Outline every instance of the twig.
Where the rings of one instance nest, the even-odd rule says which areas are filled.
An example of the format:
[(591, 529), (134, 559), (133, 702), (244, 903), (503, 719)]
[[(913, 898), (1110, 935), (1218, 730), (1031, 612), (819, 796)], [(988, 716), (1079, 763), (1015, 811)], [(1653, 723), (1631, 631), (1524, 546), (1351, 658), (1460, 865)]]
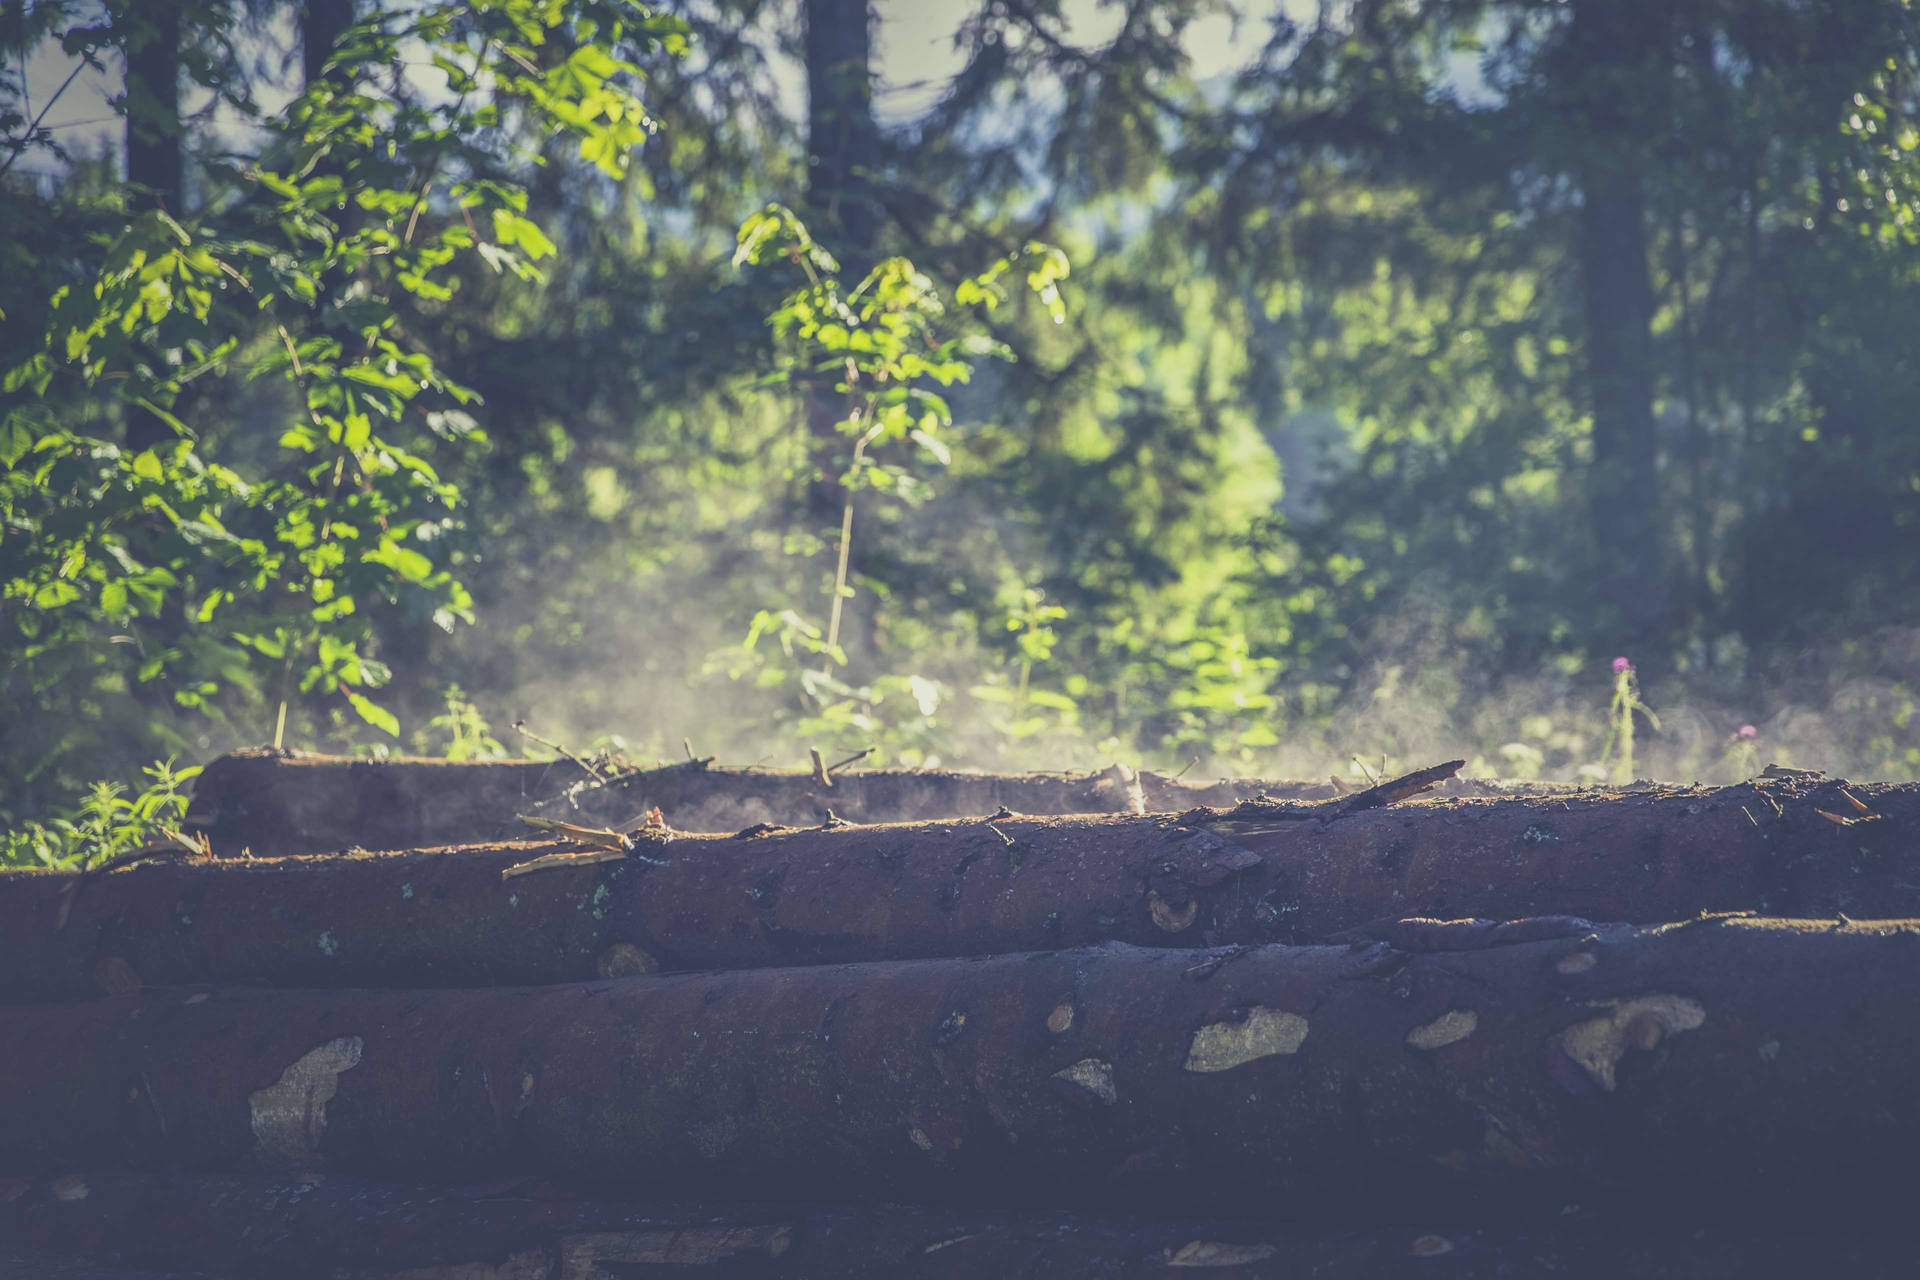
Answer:
[(12, 144), (11, 153), (0, 167), (0, 177), (4, 177), (6, 173), (31, 144), (33, 139), (46, 115), (82, 71), (92, 64), (90, 60), (83, 58), (73, 69), (62, 84), (47, 101), (19, 139)]
[(1196, 755), (1180, 770), (1176, 774), (1172, 775), (1171, 781), (1177, 781), (1198, 764), (1200, 757)]
[(542, 855), (531, 860), (504, 868), (501, 873), (503, 880), (525, 874), (564, 867), (581, 867), (626, 860), (630, 855), (615, 849), (598, 849), (586, 853), (570, 854), (561, 853)]
[(1376, 785), (1340, 801), (1337, 812), (1341, 815), (1389, 805), (1429, 790), (1438, 783), (1454, 776), (1465, 764), (1465, 760), (1455, 760), (1423, 769)]
[(630, 837), (620, 832), (604, 828), (591, 828), (554, 819), (525, 815), (518, 815), (520, 822), (529, 827), (552, 832), (570, 840), (624, 853), (631, 852), (634, 843)]
[(696, 754), (690, 744), (690, 740), (686, 737), (682, 737), (683, 747), (690, 763), (697, 760)]
[(1813, 812), (1842, 828), (1875, 823), (1883, 820), (1881, 815), (1870, 813), (1866, 816), (1854, 817), (1848, 817), (1816, 807)]
[(830, 774), (823, 757), (817, 748), (809, 748), (812, 765), (812, 778), (815, 783), (824, 787), (831, 788), (833, 784)]
[(557, 743), (548, 740), (527, 729), (523, 719), (513, 722), (514, 730), (535, 743), (555, 751), (584, 770), (595, 782), (604, 784), (606, 780), (602, 776), (588, 761), (584, 760)]
[(1761, 777), (1772, 779), (1816, 779), (1826, 776), (1821, 771), (1792, 768), (1771, 763), (1761, 771)]
[(1209, 958), (1188, 968), (1184, 972), (1186, 976), (1196, 981), (1203, 981), (1211, 976), (1227, 963), (1255, 949), (1250, 944), (1232, 944), (1223, 953)]
[[(837, 645), (850, 562), (850, 549), (856, 490), (846, 486), (846, 496), (843, 507), (833, 599), (831, 604), (826, 647), (829, 657)], [(883, 424), (875, 422), (857, 440), (852, 456), (852, 464), (855, 471), (859, 467), (867, 447), (880, 433)]]
[(1374, 774), (1358, 756), (1354, 755), (1350, 758), (1354, 764), (1359, 767), (1371, 786), (1378, 786), (1378, 780)]
[(826, 767), (829, 774), (836, 772), (863, 759), (877, 749), (871, 746)]

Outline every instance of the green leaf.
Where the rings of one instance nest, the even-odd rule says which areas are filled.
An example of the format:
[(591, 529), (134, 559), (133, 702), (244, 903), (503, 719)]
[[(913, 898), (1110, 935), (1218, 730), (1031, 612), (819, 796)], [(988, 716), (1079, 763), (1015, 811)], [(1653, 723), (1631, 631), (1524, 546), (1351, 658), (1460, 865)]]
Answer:
[(911, 431), (910, 438), (917, 443), (944, 466), (951, 464), (951, 453), (944, 444), (926, 431), (916, 428)]
[(517, 245), (524, 250), (528, 258), (536, 261), (556, 252), (555, 246), (536, 223), (507, 209), (495, 209), (492, 214), (497, 238), (502, 246)]
[(0, 464), (10, 468), (29, 453), (33, 444), (33, 438), (24, 425), (16, 420), (10, 420), (0, 426)]
[(367, 562), (383, 565), (393, 570), (396, 575), (407, 581), (423, 582), (431, 576), (434, 570), (433, 562), (422, 553), (394, 542), (391, 538), (384, 538), (378, 547), (363, 557)]
[(33, 607), (44, 610), (58, 608), (81, 598), (81, 591), (71, 583), (63, 580), (55, 580), (44, 584), (35, 591), (32, 597)]
[(399, 738), (399, 721), (393, 713), (380, 706), (364, 695), (350, 692), (347, 696), (354, 709), (363, 720), (393, 737)]

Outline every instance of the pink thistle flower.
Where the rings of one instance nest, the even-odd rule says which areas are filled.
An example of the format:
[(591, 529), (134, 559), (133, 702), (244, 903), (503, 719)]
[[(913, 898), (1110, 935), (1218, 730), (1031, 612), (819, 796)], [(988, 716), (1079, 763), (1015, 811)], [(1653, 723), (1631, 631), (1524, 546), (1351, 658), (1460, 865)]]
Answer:
[(1612, 660), (1611, 668), (1614, 674), (1618, 675), (1633, 670), (1633, 665), (1627, 656), (1619, 656)]
[(1737, 739), (1750, 741), (1757, 738), (1758, 734), (1757, 728), (1751, 724), (1744, 724), (1737, 730)]

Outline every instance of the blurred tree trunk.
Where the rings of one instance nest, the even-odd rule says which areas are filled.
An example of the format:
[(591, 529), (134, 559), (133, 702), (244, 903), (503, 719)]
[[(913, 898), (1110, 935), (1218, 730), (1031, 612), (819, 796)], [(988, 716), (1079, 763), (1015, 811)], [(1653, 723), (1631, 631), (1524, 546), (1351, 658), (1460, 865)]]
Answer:
[(1593, 459), (1589, 497), (1601, 573), (1598, 585), (1614, 616), (1607, 649), (1629, 650), (1653, 638), (1665, 613), (1667, 582), (1663, 561), (1654, 413), (1655, 370), (1651, 329), (1654, 301), (1649, 265), (1646, 195), (1640, 173), (1653, 150), (1640, 125), (1643, 113), (1630, 87), (1642, 83), (1657, 50), (1658, 20), (1600, 0), (1582, 0), (1573, 6), (1569, 53), (1576, 85), (1570, 122), (1584, 132), (1577, 172), (1582, 193), (1578, 254), (1585, 295), (1588, 385), (1593, 418)]
[[(872, 20), (867, 0), (807, 0), (803, 14), (808, 95), (808, 179), (804, 215), (812, 234), (838, 258), (845, 282), (856, 283), (872, 265), (878, 215), (868, 193), (867, 169), (877, 162), (878, 131), (872, 108)], [(837, 428), (847, 411), (847, 398), (825, 380), (809, 389), (806, 410), (810, 467), (801, 517), (804, 528), (827, 542), (830, 559), (848, 513), (849, 494), (839, 479), (849, 464), (854, 441)]]
[(879, 135), (872, 108), (872, 23), (866, 0), (807, 0), (805, 50), (809, 101), (807, 218), (814, 234), (840, 258), (849, 273), (863, 273), (868, 266), (877, 222), (876, 211), (867, 191), (866, 169), (873, 164)]
[[(182, 43), (184, 36), (184, 0), (142, 0), (137, 4), (123, 2), (111, 11), (113, 23), (124, 30), (126, 105), (125, 139), (129, 210), (140, 213), (159, 208), (176, 217), (183, 215), (184, 162), (180, 88)], [(126, 444), (136, 453), (174, 439), (173, 429), (156, 414), (133, 408), (126, 423)]]
[(340, 38), (355, 19), (355, 0), (306, 0), (302, 7), (300, 22), (300, 34), (305, 82), (309, 87), (324, 76), (327, 61)]
[(184, 176), (180, 83), (184, 12), (184, 0), (143, 0), (137, 5), (125, 4), (115, 21), (125, 29), (126, 89), (127, 99), (125, 141), (131, 206), (139, 210), (162, 208), (177, 216), (181, 213)]

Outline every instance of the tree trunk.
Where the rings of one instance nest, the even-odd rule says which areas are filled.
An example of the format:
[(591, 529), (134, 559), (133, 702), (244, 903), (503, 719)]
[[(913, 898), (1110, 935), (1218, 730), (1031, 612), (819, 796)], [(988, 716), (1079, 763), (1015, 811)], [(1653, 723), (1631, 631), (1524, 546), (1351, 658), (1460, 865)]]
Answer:
[(16, 1274), (59, 1277), (61, 1260), (94, 1259), (95, 1275), (122, 1280), (128, 1267), (190, 1267), (291, 1280), (442, 1280), (598, 1280), (695, 1275), (831, 1276), (847, 1280), (954, 1280), (1043, 1275), (1053, 1280), (1164, 1276), (1195, 1267), (1212, 1280), (1367, 1280), (1429, 1276), (1449, 1258), (1448, 1274), (1630, 1276), (1650, 1280), (1773, 1275), (1907, 1276), (1911, 1269), (1910, 1244), (1895, 1235), (1685, 1222), (1654, 1223), (1581, 1211), (1533, 1224), (1452, 1223), (1364, 1228), (1289, 1223), (1281, 1212), (1262, 1219), (1172, 1219), (1034, 1210), (1002, 1212), (888, 1205), (677, 1203), (580, 1192), (529, 1178), (482, 1187), (406, 1187), (335, 1177), (319, 1180), (267, 1176), (69, 1175), (13, 1180), (11, 1199), (0, 1193), (0, 1239), (38, 1251)]
[[(395, 849), (524, 838), (528, 833), (516, 815), (533, 814), (592, 825), (631, 825), (655, 806), (680, 831), (732, 833), (759, 822), (817, 826), (831, 811), (843, 819), (868, 823), (985, 816), (1003, 806), (1022, 814), (1125, 812), (1134, 807), (1135, 783), (1144, 809), (1171, 812), (1207, 804), (1229, 806), (1262, 793), (1277, 799), (1323, 800), (1340, 794), (1328, 783), (1249, 779), (1200, 784), (1117, 767), (1091, 774), (986, 774), (940, 770), (832, 772), (827, 786), (807, 772), (709, 767), (697, 762), (622, 775), (595, 786), (581, 767), (569, 761), (396, 759), (384, 761), (249, 749), (211, 761), (194, 784), (192, 820), (211, 837), (216, 855), (236, 855), (247, 848), (256, 856), (330, 852), (352, 848)], [(1520, 784), (1453, 778), (1438, 784), (1440, 793), (1459, 796), (1574, 795), (1580, 789), (1564, 784)]]
[(340, 38), (355, 20), (355, 0), (305, 0), (301, 12), (300, 36), (305, 84), (311, 86), (325, 76), (327, 62)]
[[(848, 290), (872, 267), (878, 222), (866, 173), (878, 163), (878, 130), (872, 111), (872, 21), (867, 0), (806, 0), (804, 7), (805, 60), (808, 94), (808, 175), (804, 215), (815, 238), (838, 258)], [(843, 526), (851, 496), (840, 479), (850, 465), (854, 439), (837, 426), (848, 412), (847, 399), (828, 379), (808, 385), (805, 408), (810, 467), (804, 493), (803, 528), (823, 540), (831, 557), (847, 534)]]
[[(1656, 922), (1726, 911), (1875, 918), (1920, 916), (1920, 868), (1911, 832), (1920, 829), (1920, 785), (1854, 789), (1878, 817), (1841, 828), (1818, 812), (1853, 813), (1838, 783), (1814, 790), (1738, 788), (1620, 799), (1427, 803), (1338, 815), (1337, 807), (1263, 805), (1179, 815), (957, 821), (639, 842), (641, 854), (666, 864), (588, 860), (503, 879), (502, 872), (557, 848), (524, 844), (435, 853), (280, 860), (154, 863), (90, 878), (42, 871), (0, 872), (0, 1000), (37, 1001), (191, 982), (286, 986), (452, 986), (585, 980), (597, 974), (832, 963), (1053, 949), (1111, 941), (1168, 947), (1319, 941), (1386, 917), (1476, 917), (1504, 921), (1564, 913), (1589, 919)], [(1538, 926), (1505, 926), (1507, 938)]]
[(1579, 256), (1586, 305), (1588, 378), (1593, 417), (1593, 464), (1589, 490), (1603, 597), (1613, 609), (1616, 631), (1603, 642), (1606, 649), (1631, 652), (1656, 638), (1665, 615), (1667, 585), (1653, 405), (1656, 372), (1651, 335), (1654, 306), (1646, 227), (1646, 199), (1639, 172), (1651, 159), (1638, 104), (1657, 49), (1658, 19), (1641, 11), (1600, 0), (1581, 0), (1573, 6), (1571, 58), (1580, 84), (1574, 93), (1575, 127), (1581, 130)]
[(871, 254), (877, 220), (865, 171), (877, 163), (878, 129), (872, 112), (872, 30), (868, 0), (807, 0), (805, 7), (805, 59), (808, 93), (808, 215), (815, 237), (837, 254), (855, 254), (845, 265), (858, 274), (866, 269), (860, 255)]
[(137, 4), (127, 4), (114, 21), (125, 30), (126, 92), (127, 98), (125, 140), (131, 206), (137, 209), (163, 208), (177, 217), (183, 213), (184, 158), (180, 84), (182, 43), (184, 38), (184, 0), (142, 0)]
[(938, 1200), (949, 1205), (1044, 1206), (1223, 1215), (1272, 1213), (1389, 1221), (1548, 1217), (1570, 1202), (1706, 1220), (1771, 1213), (1868, 1215), (1910, 1207), (1904, 1163), (1920, 1138), (1919, 944), (1913, 927), (1747, 919), (1648, 929), (1606, 927), (1528, 943), (1460, 950), (1431, 935), (1415, 951), (1387, 945), (1255, 948), (1208, 970), (1201, 953), (1120, 946), (985, 958), (686, 975), (533, 989), (387, 992), (165, 991), (93, 1002), (1, 1009), (0, 1167), (23, 1171), (285, 1171), (464, 1181), (515, 1173), (629, 1183), (639, 1195)]
[[(184, 123), (181, 112), (181, 49), (185, 37), (184, 0), (144, 0), (134, 5), (123, 1), (111, 18), (124, 33), (126, 111), (125, 142), (129, 208), (138, 213), (160, 208), (176, 218), (184, 216)], [(175, 439), (174, 429), (156, 414), (130, 403), (125, 426), (127, 446), (135, 454)]]

